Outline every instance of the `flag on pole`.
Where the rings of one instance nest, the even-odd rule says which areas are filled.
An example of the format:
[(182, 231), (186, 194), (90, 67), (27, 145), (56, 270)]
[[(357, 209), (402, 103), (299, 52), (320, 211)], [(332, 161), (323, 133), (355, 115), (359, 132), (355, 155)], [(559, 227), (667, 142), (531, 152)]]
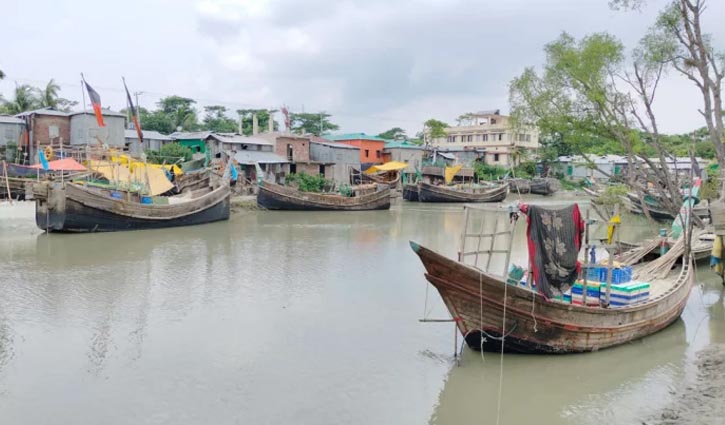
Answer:
[(129, 91), (127, 87), (125, 82), (125, 78), (122, 77), (123, 82), (125, 90), (126, 90), (127, 98), (128, 105), (130, 109), (132, 119), (134, 124), (134, 128), (136, 129), (137, 136), (139, 140), (139, 143), (143, 144), (143, 135), (141, 127), (139, 122), (138, 109), (134, 105)]
[(39, 160), (42, 166), (43, 170), (48, 170), (49, 168), (49, 164), (43, 150), (39, 150), (38, 153)]
[(105, 127), (105, 124), (103, 118), (101, 107), (101, 100), (99, 94), (83, 79), (84, 84), (88, 93), (97, 121), (99, 127)]

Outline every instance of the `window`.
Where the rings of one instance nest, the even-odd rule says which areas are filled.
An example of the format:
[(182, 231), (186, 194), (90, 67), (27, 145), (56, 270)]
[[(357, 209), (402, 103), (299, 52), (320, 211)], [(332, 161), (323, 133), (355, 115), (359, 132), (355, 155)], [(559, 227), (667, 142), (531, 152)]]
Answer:
[(503, 133), (499, 133), (498, 136), (498, 140), (501, 141), (503, 140)]
[(367, 149), (364, 150), (365, 154), (365, 158), (369, 158), (369, 150)]
[(488, 141), (488, 134), (484, 134), (483, 137), (483, 141)]
[(287, 144), (287, 156), (289, 161), (293, 161), (293, 149), (291, 144)]
[(531, 140), (531, 136), (530, 134), (526, 134), (526, 142), (530, 142)]
[(496, 124), (496, 119), (492, 118), (491, 117), (490, 122), (492, 125), (495, 124)]
[(496, 153), (494, 155), (494, 162), (499, 162), (499, 155), (500, 154)]
[(60, 136), (59, 133), (59, 127), (56, 125), (49, 125), (48, 129), (49, 131), (49, 138), (57, 138)]
[(381, 152), (380, 150), (376, 150), (376, 158), (381, 158)]
[(473, 136), (472, 135), (468, 135), (467, 137), (467, 141), (470, 142), (472, 142), (473, 138)]

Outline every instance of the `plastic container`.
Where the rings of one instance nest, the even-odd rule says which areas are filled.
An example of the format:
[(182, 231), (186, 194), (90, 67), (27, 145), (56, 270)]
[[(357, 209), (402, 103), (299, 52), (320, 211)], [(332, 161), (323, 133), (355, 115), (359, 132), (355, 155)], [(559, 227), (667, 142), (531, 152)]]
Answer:
[(122, 199), (123, 197), (123, 196), (120, 192), (116, 191), (112, 191), (110, 195), (112, 199)]
[(147, 196), (142, 196), (141, 199), (141, 204), (149, 204), (149, 205), (153, 203), (152, 198)]

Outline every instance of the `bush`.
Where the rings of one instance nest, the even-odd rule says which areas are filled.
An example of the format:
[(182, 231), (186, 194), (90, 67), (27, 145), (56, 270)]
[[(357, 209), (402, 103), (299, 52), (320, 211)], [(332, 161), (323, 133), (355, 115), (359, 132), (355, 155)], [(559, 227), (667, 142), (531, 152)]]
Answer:
[(497, 180), (501, 178), (507, 174), (508, 170), (502, 166), (494, 165), (490, 165), (483, 163), (475, 163), (475, 172), (479, 180)]
[(193, 153), (190, 148), (183, 146), (178, 143), (170, 143), (163, 145), (159, 151), (149, 149), (145, 151), (148, 163), (163, 164), (169, 164), (189, 161), (192, 159)]
[(518, 178), (531, 178), (537, 175), (537, 171), (536, 162), (532, 161), (525, 161), (514, 167), (513, 174)]
[(603, 194), (599, 196), (598, 201), (600, 204), (612, 206), (616, 204), (622, 204), (622, 201), (620, 197), (626, 195), (629, 190), (627, 185), (612, 185), (606, 187)]
[(296, 184), (299, 190), (303, 192), (317, 192), (315, 193), (323, 192), (326, 187), (333, 184), (330, 182), (321, 175), (309, 175), (303, 172), (298, 174), (292, 173), (288, 175), (285, 179), (286, 184)]

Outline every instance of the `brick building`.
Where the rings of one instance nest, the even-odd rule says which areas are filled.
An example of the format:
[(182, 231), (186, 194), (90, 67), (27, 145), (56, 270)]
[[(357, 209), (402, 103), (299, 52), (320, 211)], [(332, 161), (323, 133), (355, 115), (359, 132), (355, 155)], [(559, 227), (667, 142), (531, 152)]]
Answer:
[(370, 166), (376, 164), (382, 164), (384, 161), (383, 153), (385, 146), (385, 140), (376, 136), (371, 136), (364, 133), (351, 133), (347, 134), (324, 136), (328, 139), (334, 142), (356, 147), (360, 149), (360, 161), (364, 170)]
[(19, 144), (19, 149), (23, 150), (23, 156), (27, 153), (25, 162), (31, 164), (37, 163), (37, 148), (43, 149), (50, 144), (56, 149), (59, 148), (61, 143), (65, 145), (69, 145), (71, 136), (70, 127), (70, 114), (50, 108), (45, 108), (21, 113), (15, 116), (25, 122), (26, 133), (24, 143)]

